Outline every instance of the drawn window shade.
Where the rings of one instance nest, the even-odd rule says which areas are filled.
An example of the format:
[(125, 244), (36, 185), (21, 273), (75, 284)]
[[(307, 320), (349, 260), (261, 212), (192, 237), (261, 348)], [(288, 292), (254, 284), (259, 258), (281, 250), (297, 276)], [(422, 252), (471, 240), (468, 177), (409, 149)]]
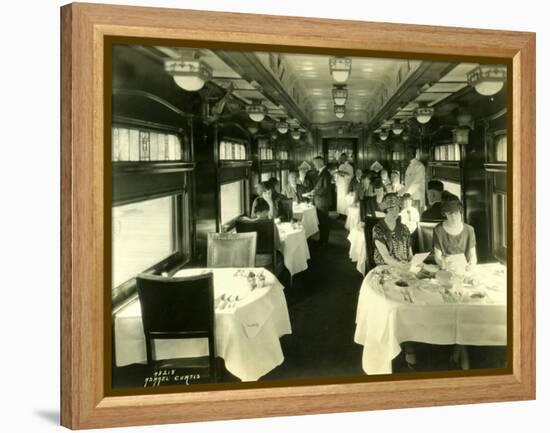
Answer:
[(461, 161), (460, 149), (460, 145), (456, 143), (451, 143), (449, 144), (439, 144), (434, 147), (434, 161)]
[(247, 152), (246, 145), (241, 143), (224, 140), (220, 141), (219, 148), (219, 160), (247, 160)]
[(149, 161), (175, 161), (182, 160), (182, 147), (180, 139), (177, 135), (134, 128), (116, 127), (112, 127), (112, 161), (130, 162)]
[(175, 196), (166, 197), (142, 201), (135, 203), (113, 207), (112, 214), (112, 286), (116, 287), (135, 277), (138, 273), (146, 271), (175, 252), (176, 248), (176, 241), (174, 235), (174, 207), (177, 200)]
[(498, 135), (495, 139), (495, 158), (496, 162), (506, 162), (507, 160), (507, 138), (506, 134), (500, 134), (502, 135)]

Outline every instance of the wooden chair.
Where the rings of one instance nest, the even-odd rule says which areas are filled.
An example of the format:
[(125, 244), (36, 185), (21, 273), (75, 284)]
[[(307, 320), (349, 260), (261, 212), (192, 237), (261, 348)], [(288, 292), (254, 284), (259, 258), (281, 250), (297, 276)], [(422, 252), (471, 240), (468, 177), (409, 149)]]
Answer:
[(431, 253), (425, 261), (425, 263), (435, 263), (434, 253), (433, 248), (433, 236), (434, 228), (442, 221), (419, 221), (417, 230), (418, 242), (418, 253), (427, 252)]
[(288, 198), (284, 198), (279, 201), (279, 216), (282, 222), (288, 222), (292, 221), (293, 215), (293, 200)]
[(255, 267), (255, 262), (256, 249), (257, 241), (257, 237), (256, 233), (208, 233), (207, 238), (207, 267), (211, 268), (230, 267)]
[[(212, 272), (200, 275), (181, 278), (169, 278), (145, 274), (138, 275), (136, 279), (137, 288), (141, 310), (146, 346), (147, 365), (157, 368), (178, 368), (178, 373), (199, 375), (202, 383), (206, 377), (211, 382), (216, 382), (218, 378), (216, 358), (214, 324), (214, 297)], [(205, 357), (191, 358), (185, 357), (167, 360), (160, 360), (156, 358), (154, 340), (161, 339), (190, 339), (193, 338), (207, 338), (209, 354)]]
[(252, 219), (244, 217), (237, 220), (235, 228), (238, 233), (249, 233), (253, 232), (257, 234), (255, 266), (261, 267), (265, 267), (276, 275), (280, 274), (282, 270), (282, 261), (279, 256), (276, 243), (276, 232), (277, 228), (272, 219)]

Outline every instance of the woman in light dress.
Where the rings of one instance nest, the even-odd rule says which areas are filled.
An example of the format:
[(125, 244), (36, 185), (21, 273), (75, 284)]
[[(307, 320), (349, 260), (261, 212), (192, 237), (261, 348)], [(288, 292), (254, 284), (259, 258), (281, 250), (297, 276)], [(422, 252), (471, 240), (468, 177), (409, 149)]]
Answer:
[(347, 153), (342, 153), (340, 157), (340, 164), (335, 175), (337, 198), (337, 213), (344, 216), (347, 215), (347, 209), (350, 204), (348, 197), (349, 184), (353, 176), (353, 166), (348, 162)]

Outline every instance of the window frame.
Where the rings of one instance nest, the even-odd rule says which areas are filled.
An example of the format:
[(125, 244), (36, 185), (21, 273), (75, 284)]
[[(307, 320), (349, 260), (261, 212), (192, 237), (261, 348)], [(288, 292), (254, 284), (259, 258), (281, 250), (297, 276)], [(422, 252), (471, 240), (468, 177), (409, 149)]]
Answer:
[[(247, 214), (247, 199), (246, 199), (248, 192), (247, 178), (246, 177), (242, 178), (238, 178), (218, 183), (218, 198), (219, 196), (218, 205), (219, 209), (218, 218), (218, 223), (221, 231), (226, 232), (231, 230), (235, 227), (237, 220)], [(242, 188), (241, 202), (243, 211), (242, 213), (228, 221), (224, 223), (222, 220), (222, 206), (221, 191), (222, 185), (224, 185), (241, 182)]]

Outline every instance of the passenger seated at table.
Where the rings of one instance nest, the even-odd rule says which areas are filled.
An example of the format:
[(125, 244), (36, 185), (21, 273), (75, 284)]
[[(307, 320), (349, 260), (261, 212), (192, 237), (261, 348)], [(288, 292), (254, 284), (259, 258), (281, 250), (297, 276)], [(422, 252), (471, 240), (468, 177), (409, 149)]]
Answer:
[(367, 197), (366, 202), (366, 215), (369, 216), (375, 217), (377, 212), (384, 212), (381, 206), (385, 195), (385, 188), (380, 178), (378, 178), (373, 182), (374, 196), (372, 197)]
[(279, 180), (275, 177), (272, 177), (267, 181), (268, 185), (272, 191), (272, 195), (273, 199), (277, 201), (281, 199), (286, 198), (284, 194), (281, 193), (280, 184)]
[(412, 258), (412, 253), (410, 241), (410, 233), (406, 225), (402, 224), (399, 219), (401, 208), (401, 199), (394, 193), (390, 193), (385, 196), (381, 204), (381, 208), (385, 213), (385, 217), (378, 222), (373, 228), (374, 256), (374, 262), (378, 265), (388, 265), (397, 267), (403, 269), (408, 269), (410, 259)]
[(442, 196), (444, 193), (444, 186), (442, 182), (438, 180), (432, 180), (428, 182), (427, 191), (427, 195), (429, 207), (422, 213), (421, 218), (422, 221), (444, 220), (445, 218), (441, 210), (441, 206)]
[(279, 218), (279, 213), (278, 200), (274, 199), (273, 196), (271, 186), (268, 181), (264, 181), (259, 184), (256, 189), (262, 195), (256, 198), (252, 204), (251, 213), (252, 218), (257, 218), (256, 210), (256, 206), (259, 199), (263, 199), (268, 203), (269, 209), (269, 218)]
[(297, 187), (297, 178), (298, 174), (294, 169), (288, 173), (287, 183), (283, 189), (283, 195), (295, 202), (301, 201), (299, 199)]
[(400, 175), (398, 171), (394, 169), (391, 173), (390, 178), (391, 182), (390, 184), (386, 186), (386, 192), (389, 193), (396, 193), (400, 191), (403, 187), (403, 186), (400, 182)]
[[(270, 219), (270, 207), (267, 201), (261, 197), (256, 200), (255, 207), (255, 215), (254, 220), (263, 220)], [(275, 248), (278, 249), (280, 244), (280, 242), (278, 230), (275, 230)]]
[(401, 212), (400, 211), (401, 222), (406, 225), (412, 235), (416, 231), (418, 222), (420, 221), (420, 218), (418, 210), (412, 206), (412, 198), (410, 194), (407, 193), (402, 196), (402, 204), (403, 208)]
[[(356, 206), (359, 201), (364, 198), (365, 194), (363, 187), (363, 171), (360, 169), (355, 169), (355, 176), (351, 179), (348, 190), (348, 194), (352, 195), (351, 205)], [(370, 178), (369, 181), (370, 183)]]
[(441, 204), (441, 210), (445, 220), (434, 228), (433, 241), (435, 259), (438, 265), (444, 268), (448, 267), (446, 261), (449, 256), (460, 254), (464, 255), (469, 266), (477, 265), (476, 242), (475, 232), (473, 227), (463, 222), (463, 206), (459, 198), (447, 192)]
[[(473, 266), (477, 264), (476, 243), (475, 232), (473, 227), (463, 222), (463, 207), (459, 198), (447, 192), (441, 204), (441, 210), (446, 219), (434, 228), (433, 240), (435, 260), (443, 269), (449, 268), (448, 258), (450, 256), (463, 254), (469, 267)], [(454, 345), (451, 356), (451, 364), (458, 365), (464, 370), (469, 369), (469, 356), (466, 346), (458, 345)]]
[(364, 195), (361, 199), (369, 197), (373, 197), (375, 195), (373, 186), (372, 177), (373, 176), (371, 171), (370, 170), (366, 170), (363, 175), (363, 189)]
[(380, 173), (380, 181), (381, 179), (383, 186), (384, 184), (385, 191), (391, 185), (391, 181), (389, 177), (388, 171), (386, 169), (382, 169)]

